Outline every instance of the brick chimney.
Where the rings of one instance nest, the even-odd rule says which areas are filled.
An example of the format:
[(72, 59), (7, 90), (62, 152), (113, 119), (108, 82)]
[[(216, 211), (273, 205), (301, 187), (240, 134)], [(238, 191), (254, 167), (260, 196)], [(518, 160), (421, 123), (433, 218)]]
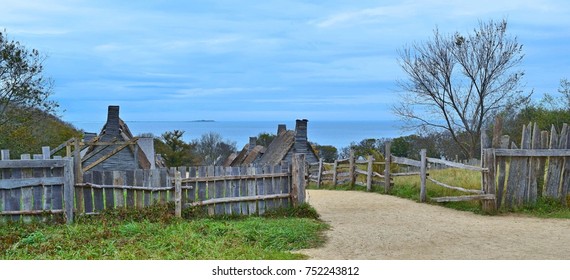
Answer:
[(257, 137), (251, 137), (249, 138), (248, 153), (252, 151), (255, 146), (256, 148)]
[(303, 153), (307, 154), (309, 152), (308, 147), (307, 126), (308, 120), (306, 119), (297, 119), (296, 121), (295, 134), (295, 139), (294, 148), (296, 153)]
[(120, 131), (119, 118), (119, 106), (111, 105), (109, 106), (108, 107), (108, 113), (107, 122), (105, 127), (106, 131), (105, 134), (110, 135), (119, 135)]
[(286, 125), (284, 124), (278, 124), (278, 126), (277, 135), (278, 135), (282, 132), (286, 131)]

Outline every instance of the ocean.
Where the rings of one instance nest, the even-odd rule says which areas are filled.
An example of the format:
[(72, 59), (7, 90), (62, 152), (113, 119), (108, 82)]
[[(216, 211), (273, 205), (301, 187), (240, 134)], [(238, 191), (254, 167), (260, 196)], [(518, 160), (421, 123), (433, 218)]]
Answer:
[[(186, 142), (199, 138), (203, 134), (210, 132), (215, 132), (219, 134), (226, 140), (235, 141), (239, 150), (248, 142), (250, 136), (256, 136), (263, 132), (276, 134), (278, 124), (286, 124), (288, 130), (295, 130), (295, 121), (172, 121), (126, 121), (128, 126), (134, 136), (144, 133), (151, 133), (155, 136), (159, 136), (166, 131), (179, 130), (185, 131), (183, 138)], [(331, 145), (339, 148), (349, 146), (351, 142), (358, 142), (364, 139), (373, 138), (393, 138), (403, 135), (399, 121), (308, 121), (308, 141), (322, 145)], [(77, 121), (72, 123), (77, 129), (82, 129), (86, 132), (99, 132), (105, 122)]]

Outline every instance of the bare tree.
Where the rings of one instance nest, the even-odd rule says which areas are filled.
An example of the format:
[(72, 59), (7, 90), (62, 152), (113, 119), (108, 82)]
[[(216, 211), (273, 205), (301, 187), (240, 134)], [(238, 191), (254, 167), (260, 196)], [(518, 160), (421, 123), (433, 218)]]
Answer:
[(465, 35), (458, 33), (451, 35), (442, 35), (436, 27), (433, 39), (422, 43), (416, 43), (399, 51), (399, 62), (408, 79), (398, 81), (403, 92), (400, 103), (394, 107), (394, 112), (406, 121), (408, 128), (446, 130), (468, 158), (476, 156), (481, 132), (487, 119), (509, 104), (513, 104), (514, 98), (522, 98), (520, 86), (524, 72), (516, 68), (523, 59), (522, 46), (515, 37), (508, 36), (506, 19), (499, 22), (479, 22), (479, 27), (469, 34)]
[(224, 140), (220, 134), (214, 132), (210, 132), (202, 135), (199, 140), (194, 140), (193, 143), (197, 156), (201, 158), (201, 165), (214, 165), (219, 164), (222, 160), (226, 158), (232, 153), (237, 151), (236, 143), (232, 141), (228, 141)]

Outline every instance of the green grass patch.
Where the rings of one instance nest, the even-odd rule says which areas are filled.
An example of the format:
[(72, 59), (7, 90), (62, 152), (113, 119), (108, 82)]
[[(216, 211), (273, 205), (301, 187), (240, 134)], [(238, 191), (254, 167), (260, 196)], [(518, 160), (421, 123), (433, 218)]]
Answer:
[(268, 217), (229, 217), (182, 219), (175, 218), (169, 206), (156, 206), (140, 210), (118, 209), (99, 215), (79, 218), (73, 225), (42, 223), (9, 223), (0, 225), (0, 259), (110, 259), (114, 260), (147, 259), (221, 260), (234, 259), (246, 260), (273, 259), (285, 260), (294, 259), (305, 259), (304, 255), (294, 253), (290, 251), (319, 246), (324, 242), (323, 232), (328, 226), (318, 219), (316, 212), (308, 205), (269, 213)]

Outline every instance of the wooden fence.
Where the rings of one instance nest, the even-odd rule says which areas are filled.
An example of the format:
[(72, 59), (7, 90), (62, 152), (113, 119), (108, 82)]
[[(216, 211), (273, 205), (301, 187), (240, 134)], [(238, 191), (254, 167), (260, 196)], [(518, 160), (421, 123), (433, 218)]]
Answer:
[(36, 160), (28, 160), (29, 156), (23, 155), (21, 160), (8, 160), (9, 152), (3, 149), (0, 164), (0, 217), (13, 220), (30, 220), (30, 216), (43, 213), (54, 214), (64, 213), (68, 223), (72, 222), (74, 214), (95, 214), (107, 209), (122, 207), (141, 208), (157, 203), (175, 202), (176, 215), (180, 216), (184, 207), (199, 207), (211, 215), (241, 215), (264, 214), (267, 210), (299, 204), (305, 202), (305, 158), (303, 154), (296, 154), (291, 165), (285, 162), (278, 166), (248, 167), (183, 167), (167, 169), (121, 171), (91, 171), (83, 174), (83, 183), (74, 183), (73, 172), (74, 168), (72, 159), (66, 158), (49, 159), (49, 147), (43, 147), (44, 154), (36, 157)]
[(11, 160), (8, 150), (1, 150), (0, 171), (0, 221), (16, 221), (20, 220), (29, 221), (31, 217), (43, 214), (52, 214), (63, 213), (69, 222), (73, 220), (73, 203), (68, 203), (69, 201), (73, 202), (74, 181), (73, 174), (73, 162), (69, 159), (56, 158), (50, 160), (49, 153), (49, 148), (43, 148), (43, 154), (30, 156), (29, 154), (21, 155), (21, 160)]
[[(386, 161), (375, 161), (374, 157), (370, 155), (366, 156), (366, 160), (357, 159), (351, 150), (349, 158), (336, 160), (332, 163), (325, 163), (322, 159), (317, 163), (313, 163), (309, 164), (308, 175), (309, 181), (315, 182), (318, 189), (324, 184), (329, 184), (335, 186), (341, 184), (348, 184), (352, 187), (356, 185), (366, 186), (367, 191), (371, 191), (373, 185), (383, 186), (386, 193), (390, 192), (393, 185), (393, 177), (414, 174), (412, 173), (395, 173), (391, 172), (391, 164), (390, 160)], [(376, 165), (383, 165), (383, 174), (373, 170)], [(387, 149), (388, 153), (390, 148), (388, 143)], [(373, 180), (377, 178), (382, 180)]]
[[(346, 183), (357, 184), (356, 179), (359, 174), (366, 175), (366, 182), (367, 190), (371, 190), (372, 185), (382, 183), (373, 181), (374, 177), (382, 178), (385, 182), (389, 182), (394, 176), (420, 176), (420, 201), (424, 202), (428, 200), (426, 188), (426, 182), (430, 181), (438, 186), (464, 192), (468, 195), (447, 197), (431, 197), (431, 201), (440, 202), (480, 200), (483, 212), (492, 213), (500, 209), (511, 209), (535, 204), (540, 196), (560, 201), (561, 205), (568, 206), (570, 187), (570, 129), (567, 124), (563, 125), (559, 133), (553, 125), (550, 131), (540, 131), (536, 123), (523, 126), (520, 147), (506, 135), (502, 135), (502, 125), (501, 120), (497, 118), (491, 140), (483, 131), (481, 138), (481, 155), (480, 166), (466, 164), (434, 158), (427, 157), (425, 149), (420, 151), (420, 161), (390, 155), (390, 142), (386, 147), (386, 162), (374, 162), (370, 156), (367, 160), (355, 160), (352, 154), (350, 158), (338, 160), (333, 163), (320, 162), (309, 167), (309, 180), (316, 182), (318, 187), (326, 181), (334, 185)], [(453, 186), (437, 181), (429, 176), (428, 166), (442, 165), (447, 167), (473, 171), (481, 173), (481, 189), (468, 189), (458, 186)], [(420, 170), (418, 172), (408, 172), (392, 173), (390, 166), (395, 164), (409, 166)], [(384, 175), (373, 171), (374, 164), (384, 164)], [(384, 183), (385, 193), (390, 193), (392, 183), (388, 184)], [(366, 171), (358, 167), (366, 164)]]
[(567, 206), (568, 192), (570, 185), (570, 132), (567, 124), (563, 125), (560, 134), (553, 125), (550, 132), (540, 131), (537, 124), (530, 123), (523, 127), (520, 147), (515, 143), (510, 141), (510, 137), (501, 133), (501, 123), (499, 119), (495, 125), (495, 129), (492, 141), (484, 140), (484, 165), (489, 167), (489, 178), (487, 182), (489, 191), (497, 196), (494, 207), (498, 209), (503, 208), (510, 209), (535, 204), (538, 198), (543, 197), (559, 200), (562, 205)]

